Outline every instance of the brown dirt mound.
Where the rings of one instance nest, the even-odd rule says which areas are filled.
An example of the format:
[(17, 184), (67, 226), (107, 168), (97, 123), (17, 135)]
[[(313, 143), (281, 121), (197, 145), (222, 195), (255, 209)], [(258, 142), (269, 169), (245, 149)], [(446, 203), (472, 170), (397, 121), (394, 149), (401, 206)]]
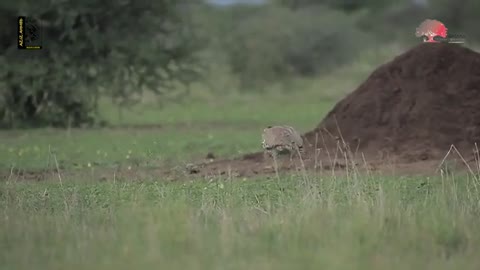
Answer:
[[(316, 128), (304, 136), (313, 147), (306, 148), (305, 164), (308, 169), (318, 169), (320, 163), (322, 169), (343, 168), (350, 163), (342, 161), (342, 152), (346, 144), (354, 155), (350, 156), (355, 163), (360, 164), (365, 160), (372, 166), (380, 170), (391, 162), (402, 166), (410, 164), (402, 171), (422, 169), (431, 173), (453, 144), (470, 162), (476, 143), (480, 141), (480, 54), (456, 44), (432, 43), (422, 43), (378, 68), (354, 91), (339, 102)], [(254, 175), (274, 172), (270, 160), (264, 160), (262, 153), (254, 153), (232, 160), (221, 160), (202, 166), (200, 174), (210, 174), (225, 173), (225, 170), (236, 172), (241, 175)], [(280, 164), (280, 170), (291, 170), (292, 166), (287, 162)], [(436, 164), (432, 167), (425, 164)]]
[(434, 43), (424, 43), (399, 56), (375, 70), (365, 82), (349, 95), (337, 104), (316, 129), (305, 135), (312, 141), (318, 134), (322, 135), (341, 136), (351, 149), (367, 153), (372, 158), (386, 153), (408, 162), (421, 160), (442, 158), (448, 151), (453, 143), (465, 156), (471, 154), (476, 143), (480, 143), (480, 54), (456, 44)]

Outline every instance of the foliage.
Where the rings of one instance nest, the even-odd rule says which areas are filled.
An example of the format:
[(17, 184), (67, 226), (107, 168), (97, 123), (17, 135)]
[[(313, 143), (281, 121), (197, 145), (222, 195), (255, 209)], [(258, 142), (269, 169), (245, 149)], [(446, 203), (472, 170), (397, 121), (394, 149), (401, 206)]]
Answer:
[[(260, 86), (295, 75), (302, 76), (312, 76), (327, 72), (333, 67), (345, 63), (358, 53), (362, 48), (359, 44), (368, 45), (368, 35), (355, 29), (355, 17), (323, 7), (318, 7), (293, 10), (281, 7), (269, 7), (246, 20), (239, 21), (238, 25), (226, 39), (223, 47), (227, 52), (229, 63), (233, 72), (239, 75), (244, 87)], [(355, 42), (357, 46), (352, 46)]]
[(1, 3), (0, 14), (6, 15), (2, 19), (8, 23), (2, 24), (1, 41), (10, 40), (17, 28), (15, 15), (22, 14), (36, 19), (42, 29), (44, 49), (37, 51), (22, 51), (16, 49), (16, 44), (4, 42), (0, 45), (2, 49), (0, 79), (3, 83), (0, 87), (1, 104), (0, 111), (0, 122), (3, 126), (32, 125), (76, 126), (93, 123), (100, 95), (108, 95), (123, 105), (135, 95), (139, 95), (147, 89), (161, 95), (172, 86), (173, 81), (190, 82), (195, 76), (193, 52), (197, 49), (197, 44), (186, 20), (189, 7), (180, 1), (166, 0), (152, 2), (144, 0), (138, 1), (102, 2), (92, 1), (43, 1), (22, 0), (14, 2)]
[(479, 262), (480, 228), (478, 224), (478, 183), (474, 176), (428, 177), (395, 177), (356, 175), (335, 178), (330, 171), (306, 181), (294, 176), (282, 176), (281, 180), (261, 178), (246, 180), (225, 180), (215, 177), (209, 181), (174, 181), (135, 181), (115, 178), (110, 174), (104, 182), (70, 178), (62, 184), (55, 182), (32, 182), (12, 181), (0, 184), (0, 206), (2, 210), (2, 223), (0, 237), (3, 249), (0, 260), (4, 269), (58, 269), (66, 266), (70, 269), (192, 269), (397, 269), (478, 269)]

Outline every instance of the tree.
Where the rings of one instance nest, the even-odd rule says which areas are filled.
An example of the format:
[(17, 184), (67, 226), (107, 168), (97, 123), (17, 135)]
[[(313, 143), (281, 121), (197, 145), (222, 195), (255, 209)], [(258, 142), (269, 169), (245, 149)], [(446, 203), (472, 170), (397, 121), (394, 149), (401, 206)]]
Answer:
[[(0, 34), (0, 47), (3, 53), (0, 57), (1, 68), (0, 79), (3, 83), (0, 87), (0, 122), (3, 126), (28, 125), (78, 126), (84, 124), (93, 124), (97, 118), (98, 98), (103, 95), (114, 96), (123, 101), (147, 89), (159, 95), (171, 88), (174, 82), (188, 83), (198, 76), (196, 68), (195, 53), (199, 48), (187, 19), (189, 5), (183, 0), (160, 0), (156, 1), (138, 0), (107, 1), (77, 0), (19, 0), (0, 3), (0, 15), (5, 15)], [(16, 16), (21, 14), (35, 19), (42, 29), (44, 48), (38, 51), (17, 50), (15, 43), (6, 41), (15, 40), (16, 30)]]

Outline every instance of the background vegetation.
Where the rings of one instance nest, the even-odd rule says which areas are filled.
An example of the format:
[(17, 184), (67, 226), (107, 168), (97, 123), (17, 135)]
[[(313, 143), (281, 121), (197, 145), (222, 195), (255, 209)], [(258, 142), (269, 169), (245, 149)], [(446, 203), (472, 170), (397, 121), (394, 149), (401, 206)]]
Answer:
[[(367, 49), (394, 42), (409, 44), (419, 41), (412, 34), (415, 28), (424, 18), (433, 17), (442, 21), (450, 28), (450, 32), (466, 32), (470, 41), (474, 41), (478, 31), (474, 31), (480, 5), (475, 1), (432, 0), (428, 1), (346, 1), (276, 0), (257, 5), (220, 6), (198, 2), (161, 0), (154, 3), (144, 1), (98, 2), (20, 0), (1, 3), (0, 10), (2, 23), (0, 68), (0, 125), (6, 128), (32, 126), (72, 126), (106, 124), (99, 111), (100, 102), (103, 98), (120, 109), (118, 114), (123, 116), (123, 110), (148, 97), (165, 103), (189, 97), (192, 82), (201, 82), (209, 88), (219, 88), (219, 76), (227, 78), (231, 84), (223, 87), (222, 92), (240, 90), (259, 92), (274, 84), (289, 87), (293, 78), (316, 78), (352, 61)], [(42, 30), (44, 49), (40, 51), (18, 51), (13, 41), (16, 34), (16, 17), (20, 14), (37, 19)]]
[[(266, 125), (289, 124), (304, 132), (312, 129), (340, 98), (354, 89), (378, 66), (421, 41), (414, 35), (415, 27), (427, 17), (443, 21), (452, 33), (466, 33), (469, 47), (476, 48), (479, 5), (475, 0), (455, 1), (440, 0), (420, 1), (277, 0), (260, 5), (212, 5), (197, 1), (159, 0), (155, 2), (139, 1), (8, 0), (0, 4), (0, 136), (0, 269), (130, 269), (134, 268), (201, 269), (477, 269), (479, 264), (479, 185), (480, 165), (468, 174), (455, 174), (449, 165), (442, 164), (438, 174), (430, 177), (408, 177), (396, 175), (359, 174), (356, 170), (284, 174), (279, 177), (233, 178), (228, 175), (203, 178), (183, 172), (187, 163), (204, 159), (209, 152), (219, 159), (260, 150), (260, 132)], [(18, 51), (15, 43), (17, 15), (35, 16), (43, 27), (43, 49), (39, 51)], [(184, 181), (172, 182), (157, 169), (174, 168)]]

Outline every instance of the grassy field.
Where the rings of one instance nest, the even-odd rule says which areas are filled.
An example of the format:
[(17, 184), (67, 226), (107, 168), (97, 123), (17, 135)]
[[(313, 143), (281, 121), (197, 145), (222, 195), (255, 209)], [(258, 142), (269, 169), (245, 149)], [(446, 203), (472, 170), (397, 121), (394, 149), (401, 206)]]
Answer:
[[(260, 134), (264, 127), (273, 123), (290, 123), (304, 132), (316, 126), (321, 118), (334, 103), (330, 100), (303, 100), (295, 103), (286, 98), (275, 103), (267, 103), (259, 97), (251, 100), (238, 100), (225, 104), (207, 104), (198, 101), (185, 105), (186, 110), (182, 110), (177, 104), (159, 110), (147, 105), (140, 115), (133, 112), (130, 118), (124, 119), (123, 125), (142, 125), (138, 127), (109, 128), (101, 129), (62, 131), (50, 129), (4, 131), (1, 136), (0, 149), (0, 168), (7, 169), (12, 167), (23, 168), (41, 168), (48, 166), (50, 154), (55, 153), (61, 165), (65, 167), (86, 167), (89, 163), (98, 166), (111, 166), (118, 163), (141, 163), (146, 166), (160, 164), (166, 162), (177, 162), (205, 156), (210, 151), (219, 156), (227, 157), (260, 149)], [(117, 120), (113, 117), (112, 122)]]
[(256, 179), (229, 181), (218, 180), (165, 184), (160, 181), (87, 183), (79, 181), (29, 183), (21, 182), (1, 183), (0, 204), (2, 209), (0, 239), (0, 269), (265, 269), (479, 269), (478, 249), (480, 242), (478, 182), (469, 177), (457, 178), (451, 175), (443, 177), (391, 179), (361, 176), (348, 178), (317, 177), (308, 181), (298, 177), (283, 176), (280, 181), (269, 179)]
[[(430, 177), (388, 177), (354, 174), (335, 176), (329, 173), (313, 175), (284, 174), (278, 179), (264, 176), (253, 179), (215, 179), (192, 181), (166, 182), (159, 178), (130, 181), (126, 179), (101, 181), (73, 176), (38, 182), (18, 181), (10, 177), (0, 180), (0, 269), (294, 269), (478, 269), (480, 258), (477, 254), (480, 246), (480, 196), (478, 176), (448, 173)], [(141, 104), (119, 121), (115, 108), (107, 105), (101, 109), (105, 118), (117, 126), (113, 128), (68, 131), (47, 129), (4, 131), (0, 133), (0, 169), (4, 171), (15, 169), (41, 169), (54, 167), (54, 156), (63, 170), (114, 167), (120, 165), (134, 165), (140, 167), (158, 167), (185, 163), (203, 157), (210, 151), (219, 157), (231, 157), (260, 149), (260, 133), (265, 125), (289, 123), (303, 132), (315, 127), (337, 100), (365, 78), (382, 57), (367, 55), (368, 61), (361, 61), (328, 77), (313, 81), (301, 81), (294, 83), (281, 94), (274, 87), (262, 95), (221, 93), (221, 87), (211, 94), (197, 93), (197, 98), (183, 104), (167, 105), (160, 109), (155, 104)]]
[(117, 109), (108, 103), (101, 107), (101, 116), (118, 128), (96, 129), (63, 130), (47, 129), (0, 131), (0, 169), (7, 170), (12, 168), (35, 169), (53, 166), (51, 158), (54, 153), (63, 168), (84, 168), (88, 166), (114, 166), (118, 164), (140, 164), (145, 166), (177, 163), (205, 156), (209, 151), (219, 156), (228, 157), (259, 150), (261, 132), (266, 125), (289, 124), (303, 132), (313, 129), (338, 100), (364, 80), (374, 67), (399, 53), (399, 48), (395, 47), (364, 54), (358, 61), (321, 79), (293, 81), (289, 86), (272, 86), (260, 94), (236, 92), (227, 78), (225, 83), (221, 80), (206, 91), (204, 86), (192, 90), (193, 98), (178, 104), (164, 104), (160, 106), (154, 102), (146, 102), (138, 105), (123, 113), (123, 118), (119, 119)]

